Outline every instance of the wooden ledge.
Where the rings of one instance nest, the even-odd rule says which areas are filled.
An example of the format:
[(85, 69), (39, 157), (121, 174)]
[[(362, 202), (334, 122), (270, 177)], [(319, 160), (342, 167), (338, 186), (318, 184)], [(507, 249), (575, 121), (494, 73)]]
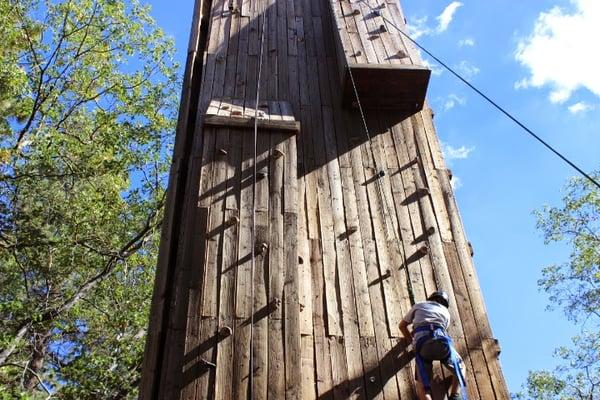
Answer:
[[(282, 101), (263, 101), (258, 105), (258, 109), (254, 107), (254, 101), (247, 102), (242, 99), (212, 99), (204, 117), (204, 126), (220, 127), (244, 129), (254, 129), (255, 121), (259, 130), (266, 130), (287, 132), (297, 134), (300, 132), (300, 122), (295, 119), (290, 103)], [(254, 119), (257, 114), (258, 118)]]
[(407, 115), (411, 115), (422, 110), (424, 103), (430, 77), (431, 71), (423, 66), (399, 64), (362, 64), (350, 63), (345, 71), (343, 101), (345, 108), (357, 108), (356, 98), (349, 72), (351, 72), (358, 92), (361, 104), (364, 108), (394, 110)]
[[(254, 117), (240, 116), (230, 116), (210, 115), (206, 115), (204, 121), (204, 126), (250, 129), (254, 129)], [(257, 126), (259, 130), (272, 130), (290, 132), (297, 134), (300, 132), (300, 122), (296, 121), (272, 120), (271, 119), (257, 118)]]

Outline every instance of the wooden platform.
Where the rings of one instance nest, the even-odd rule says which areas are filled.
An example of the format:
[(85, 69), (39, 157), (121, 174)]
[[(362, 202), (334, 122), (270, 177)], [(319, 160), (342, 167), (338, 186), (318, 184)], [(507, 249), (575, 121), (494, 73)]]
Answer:
[(292, 107), (288, 102), (270, 101), (265, 101), (260, 104), (258, 108), (249, 105), (244, 106), (244, 99), (213, 99), (209, 105), (204, 118), (204, 125), (212, 127), (237, 128), (244, 129), (254, 129), (255, 121), (258, 129), (262, 131), (266, 130), (270, 130), (296, 133), (300, 133), (300, 123), (296, 121), (291, 113)]
[(350, 63), (345, 73), (343, 88), (343, 102), (345, 107), (357, 108), (358, 104), (350, 75), (351, 72), (363, 108), (372, 109), (380, 109), (391, 110), (409, 116), (422, 110), (424, 104), (431, 71), (424, 67), (406, 64), (360, 64)]

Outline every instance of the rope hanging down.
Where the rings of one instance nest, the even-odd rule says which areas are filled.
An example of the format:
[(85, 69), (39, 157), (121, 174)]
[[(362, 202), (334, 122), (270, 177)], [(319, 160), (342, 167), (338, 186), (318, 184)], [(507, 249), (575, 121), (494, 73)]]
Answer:
[(548, 143), (503, 107), (489, 97), (481, 90), (472, 84), (460, 74), (436, 56), (426, 48), (421, 45), (414, 39), (386, 17), (378, 10), (373, 8), (367, 0), (357, 0), (365, 3), (372, 13), (379, 16), (417, 47), (428, 55), (453, 75), (484, 99), (495, 108), (520, 127), (527, 133), (584, 177), (600, 189), (600, 183)]
[[(379, 166), (372, 147), (372, 141), (370, 133), (358, 92), (351, 68), (347, 64), (347, 70), (352, 84), (353, 90), (355, 96), (365, 132), (367, 137), (370, 153), (378, 175), (376, 180), (379, 196), (383, 204), (383, 208), (381, 211), (386, 231), (389, 231), (389, 226), (387, 221), (387, 217), (389, 214), (393, 224), (393, 218), (389, 210), (387, 199), (385, 195), (381, 181), (387, 174), (387, 170), (384, 162), (381, 167)], [(405, 268), (406, 279), (411, 306), (415, 304), (414, 292), (407, 265), (405, 264)], [(397, 245), (399, 253), (404, 254), (401, 245), (401, 240), (394, 226), (392, 226), (392, 230), (394, 233), (395, 241)]]
[(256, 263), (255, 259), (256, 255), (256, 202), (257, 194), (256, 190), (257, 184), (257, 149), (258, 127), (258, 112), (260, 97), (260, 86), (262, 72), (265, 32), (267, 13), (264, 9), (262, 13), (263, 17), (261, 31), (260, 48), (259, 57), (258, 74), (257, 78), (254, 117), (253, 159), (253, 179), (252, 188), (253, 192), (252, 201), (252, 218), (251, 241), (252, 246), (251, 271), (251, 306), (250, 329), (249, 373), (249, 383), (250, 399), (254, 399), (253, 392), (253, 376), (254, 370), (253, 366), (254, 346), (253, 347), (254, 339), (253, 333), (254, 327), (254, 315), (255, 311), (254, 307), (255, 289), (255, 271)]

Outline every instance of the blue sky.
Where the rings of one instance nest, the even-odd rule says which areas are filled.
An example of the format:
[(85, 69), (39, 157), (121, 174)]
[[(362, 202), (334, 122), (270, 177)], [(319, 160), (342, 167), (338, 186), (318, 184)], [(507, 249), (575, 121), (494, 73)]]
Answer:
[[(562, 195), (561, 188), (574, 171), (535, 142), (511, 122), (494, 110), (448, 73), (432, 62), (434, 73), (427, 98), (436, 113), (435, 122), (449, 165), (457, 179), (456, 195), (469, 238), (475, 249), (475, 261), (493, 329), (502, 347), (501, 361), (510, 389), (516, 392), (524, 382), (529, 369), (553, 368), (553, 349), (569, 342), (570, 335), (577, 333), (560, 312), (546, 312), (547, 298), (536, 287), (543, 266), (568, 260), (568, 248), (558, 245), (546, 246), (536, 228), (532, 211), (546, 204), (559, 205)], [(460, 71), (475, 84), (587, 171), (600, 168), (600, 63), (597, 40), (600, 35), (600, 2), (596, 0), (543, 0), (518, 2), (506, 0), (468, 1), (428, 0), (403, 0), (402, 5), (414, 36), (435, 54)], [(162, 28), (176, 40), (178, 61), (184, 63), (193, 6), (193, 0), (170, 1), (147, 0), (153, 7), (152, 14)]]

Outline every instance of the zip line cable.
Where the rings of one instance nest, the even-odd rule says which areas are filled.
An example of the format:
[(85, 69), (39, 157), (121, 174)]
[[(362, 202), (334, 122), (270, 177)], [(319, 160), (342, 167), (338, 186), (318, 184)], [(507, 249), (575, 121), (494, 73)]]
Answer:
[(254, 308), (255, 286), (256, 251), (257, 247), (256, 238), (256, 203), (257, 193), (256, 189), (257, 185), (257, 149), (258, 127), (258, 112), (260, 97), (260, 84), (262, 72), (264, 47), (265, 31), (267, 14), (265, 9), (262, 14), (263, 18), (261, 30), (260, 50), (256, 91), (254, 117), (253, 164), (253, 183), (252, 187), (253, 191), (252, 202), (252, 219), (251, 242), (252, 246), (251, 273), (251, 305), (250, 328), (249, 374), (249, 383), (250, 399), (254, 399), (253, 392), (253, 360), (254, 352), (253, 348), (254, 332)]
[(421, 45), (414, 39), (386, 17), (378, 10), (373, 8), (366, 0), (358, 0), (358, 2), (364, 2), (374, 14), (379, 16), (411, 42), (441, 65), (453, 75), (474, 91), (495, 108), (520, 127), (540, 143), (570, 166), (600, 189), (600, 183), (590, 175), (583, 170), (539, 136), (537, 134), (495, 101), (489, 97), (481, 90), (472, 84), (452, 68), (436, 56), (426, 48)]

